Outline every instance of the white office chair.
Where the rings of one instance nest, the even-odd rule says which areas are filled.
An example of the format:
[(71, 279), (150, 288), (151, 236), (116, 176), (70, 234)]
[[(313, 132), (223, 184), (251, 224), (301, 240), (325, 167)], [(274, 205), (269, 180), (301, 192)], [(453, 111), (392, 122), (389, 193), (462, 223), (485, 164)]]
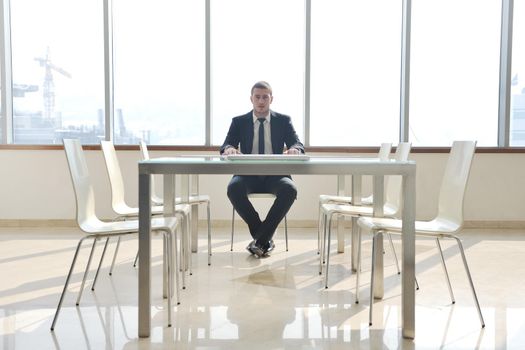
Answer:
[[(85, 239), (94, 239), (93, 244), (84, 274), (76, 304), (78, 307), (92, 258), (95, 245), (98, 239), (133, 234), (138, 234), (139, 220), (104, 222), (98, 219), (95, 213), (95, 200), (94, 191), (90, 179), (87, 165), (80, 142), (76, 139), (64, 139), (63, 143), (76, 198), (76, 218), (79, 228), (87, 234), (79, 240), (51, 326), (53, 332), (72, 273), (74, 269), (77, 257), (82, 244)], [(175, 254), (175, 271), (178, 271), (177, 260), (177, 246), (176, 231), (179, 221), (175, 218), (166, 218), (160, 217), (152, 219), (151, 226), (152, 231), (163, 233), (167, 255), (166, 264), (168, 283), (168, 326), (171, 326), (172, 297), (171, 284), (172, 273), (171, 268), (173, 254)], [(176, 273), (176, 282), (177, 300), (179, 300), (179, 277)], [(172, 237), (175, 244), (175, 250), (172, 250)]]
[[(476, 145), (475, 141), (455, 141), (452, 146), (445, 170), (439, 194), (438, 213), (432, 221), (415, 221), (415, 235), (435, 238), (440, 255), (442, 266), (444, 270), (452, 303), (455, 301), (439, 239), (444, 238), (453, 238), (457, 243), (468, 278), (480, 321), (483, 329), (485, 325), (462, 244), (460, 239), (456, 235), (463, 226), (463, 209), (464, 197)], [(362, 263), (360, 258), (361, 252), (361, 230), (373, 233), (372, 262), (370, 293), (369, 325), (372, 324), (373, 295), (375, 266), (374, 259), (377, 253), (376, 248), (377, 233), (402, 234), (401, 228), (402, 224), (401, 220), (384, 218), (363, 217), (358, 219), (358, 239), (359, 243), (358, 258), (358, 265)], [(356, 282), (356, 303), (359, 303), (359, 282), (360, 270), (358, 266)]]
[[(211, 257), (212, 253), (211, 240), (211, 226), (210, 203), (210, 197), (207, 195), (201, 195), (195, 194), (189, 196), (188, 203), (191, 206), (197, 205), (206, 204), (207, 216), (208, 242), (208, 265), (211, 265)], [(151, 180), (151, 187), (152, 191), (151, 199), (154, 205), (162, 206), (164, 203), (163, 198), (156, 195), (155, 190), (155, 185), (154, 178), (152, 175)], [(148, 148), (146, 142), (141, 140), (139, 144), (142, 158), (144, 160), (150, 159)], [(176, 197), (175, 202), (177, 204), (182, 204), (182, 200), (180, 197)], [(136, 265), (136, 258), (134, 265)]]
[[(319, 197), (319, 206), (326, 203), (331, 203), (352, 204), (352, 196), (344, 196), (332, 195), (320, 194)], [(392, 143), (382, 143), (379, 150), (377, 157), (381, 160), (388, 160), (391, 151)], [(373, 205), (373, 195), (370, 195), (361, 199), (361, 205)], [(321, 215), (321, 212), (318, 214)]]
[[(321, 205), (322, 217), (323, 237), (321, 250), (319, 274), (322, 274), (322, 263), (325, 259), (324, 253), (326, 256), (325, 287), (328, 288), (328, 278), (331, 238), (331, 232), (332, 220), (334, 215), (341, 216), (350, 216), (352, 219), (352, 235), (357, 234), (356, 230), (357, 226), (357, 218), (361, 216), (373, 216), (373, 207), (369, 206), (356, 206), (348, 204), (325, 203)], [(401, 176), (390, 176), (386, 178), (385, 185), (386, 196), (383, 211), (384, 217), (398, 217), (400, 208), (401, 196)], [(407, 161), (410, 152), (411, 144), (407, 142), (400, 142), (397, 147), (394, 158), (397, 161)], [(396, 265), (398, 272), (400, 271), (396, 253), (390, 236), (388, 236), (391, 247), (393, 251)], [(327, 237), (327, 230), (328, 232), (328, 240)]]
[[(252, 193), (248, 194), (248, 199), (275, 199), (276, 197), (274, 194), (270, 193)], [(235, 214), (235, 210), (236, 209), (232, 208), (232, 220), (231, 241), (231, 246), (230, 251), (233, 251), (234, 233)], [(288, 251), (288, 240), (287, 219), (285, 215), (284, 219), (285, 225), (285, 241), (286, 251)]]
[[(111, 191), (112, 204), (112, 208), (118, 219), (125, 220), (134, 219), (138, 218), (139, 208), (129, 206), (125, 201), (125, 190), (123, 178), (118, 159), (113, 142), (109, 141), (101, 141), (101, 146), (109, 179)], [(190, 206), (186, 204), (179, 204), (175, 206), (175, 214), (180, 217), (182, 229), (181, 242), (181, 264), (184, 271), (189, 270), (191, 275), (191, 256), (188, 249), (188, 239), (190, 210)], [(153, 216), (163, 215), (164, 210), (163, 206), (152, 206), (151, 211)], [(109, 273), (111, 276), (120, 244), (120, 239), (118, 239)], [(105, 249), (104, 250), (99, 263), (99, 269), (104, 257)], [(183, 289), (185, 289), (185, 276), (183, 273)], [(96, 278), (95, 278), (92, 289), (94, 289)], [(109, 238), (106, 243), (107, 246)]]
[[(329, 195), (325, 194), (319, 195), (318, 234), (318, 252), (320, 255), (321, 249), (321, 233), (322, 229), (321, 226), (323, 213), (322, 210), (322, 205), (327, 203), (348, 204), (353, 204), (352, 197), (350, 196)], [(392, 143), (381, 143), (377, 157), (381, 160), (388, 160), (392, 147)], [(368, 196), (361, 199), (361, 204), (359, 205), (369, 206), (373, 205), (373, 194)]]

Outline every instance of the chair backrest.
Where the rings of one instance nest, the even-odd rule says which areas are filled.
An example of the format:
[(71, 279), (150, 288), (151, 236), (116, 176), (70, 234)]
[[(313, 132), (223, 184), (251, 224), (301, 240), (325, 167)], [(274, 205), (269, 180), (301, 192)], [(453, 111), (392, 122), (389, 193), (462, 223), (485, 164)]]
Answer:
[[(402, 176), (387, 176), (385, 183), (385, 206), (390, 208), (392, 211), (396, 212), (395, 216), (398, 217), (400, 214), (401, 202), (401, 198)], [(411, 142), (401, 142), (396, 146), (396, 151), (394, 157), (395, 161), (407, 161), (410, 153), (411, 147)]]
[(110, 182), (112, 202), (112, 208), (118, 215), (127, 209), (128, 207), (125, 201), (125, 190), (124, 183), (115, 148), (112, 141), (101, 141), (101, 146), (105, 160), (106, 168)]
[(438, 214), (437, 218), (455, 223), (460, 227), (463, 225), (463, 205), (465, 192), (476, 147), (476, 141), (454, 141), (450, 153), (446, 166), (439, 194), (438, 210)]
[(87, 165), (81, 144), (78, 139), (63, 139), (63, 143), (76, 199), (76, 217), (79, 227), (86, 232), (92, 232), (91, 228), (96, 226), (101, 221), (96, 217), (95, 208), (95, 199), (93, 187), (90, 179)]
[(391, 152), (392, 143), (382, 143), (379, 150), (378, 154), (378, 158), (383, 161), (388, 160)]

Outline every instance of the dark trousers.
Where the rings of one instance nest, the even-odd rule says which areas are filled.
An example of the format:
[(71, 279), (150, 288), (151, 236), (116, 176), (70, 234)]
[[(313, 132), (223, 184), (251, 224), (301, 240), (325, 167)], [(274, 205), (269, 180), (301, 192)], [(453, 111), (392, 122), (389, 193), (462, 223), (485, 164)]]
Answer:
[[(248, 176), (234, 175), (229, 184), (227, 190), (227, 194), (234, 208), (241, 217), (248, 225), (250, 233), (260, 246), (265, 247), (272, 238), (275, 231), (279, 223), (285, 216), (289, 210), (297, 196), (297, 189), (292, 179), (288, 176)], [(270, 193), (275, 194), (276, 198), (267, 215), (264, 221), (261, 220), (259, 215), (247, 197), (251, 193)]]

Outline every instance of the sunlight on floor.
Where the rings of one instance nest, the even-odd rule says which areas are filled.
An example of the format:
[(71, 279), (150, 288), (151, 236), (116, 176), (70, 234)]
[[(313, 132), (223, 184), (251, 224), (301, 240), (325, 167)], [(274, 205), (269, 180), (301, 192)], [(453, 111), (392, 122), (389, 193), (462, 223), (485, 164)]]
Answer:
[[(368, 326), (370, 262), (370, 241), (364, 241), (362, 279), (360, 285), (360, 304), (355, 304), (355, 274), (350, 271), (348, 254), (333, 254), (330, 271), (330, 287), (325, 289), (319, 270), (315, 229), (290, 229), (290, 251), (284, 252), (284, 240), (276, 240), (277, 247), (272, 256), (265, 259), (253, 259), (244, 249), (248, 234), (239, 229), (233, 253), (229, 248), (229, 232), (225, 229), (214, 229), (212, 266), (207, 266), (204, 234), (200, 244), (202, 249), (193, 256), (193, 276), (187, 276), (187, 288), (181, 291), (182, 304), (174, 307), (172, 328), (167, 327), (166, 303), (161, 294), (162, 243), (160, 239), (154, 239), (152, 255), (152, 333), (149, 339), (138, 339), (137, 334), (137, 270), (131, 265), (137, 248), (136, 241), (130, 237), (121, 243), (114, 276), (108, 277), (110, 258), (106, 260), (95, 291), (90, 290), (96, 264), (92, 264), (80, 305), (76, 308), (75, 303), (90, 247), (87, 243), (82, 250), (54, 332), (49, 330), (76, 244), (81, 235), (73, 228), (22, 229), (0, 228), (0, 265), (0, 349), (158, 349), (171, 348), (212, 349), (327, 349), (525, 349), (525, 291), (523, 287), (525, 242), (522, 232), (514, 230), (467, 230), (462, 234), (467, 256), (487, 327), (482, 330), (458, 252), (453, 242), (443, 242), (443, 248), (456, 300), (452, 305), (433, 241), (417, 240), (417, 277), (422, 289), (416, 292), (416, 339), (412, 342), (401, 337), (400, 294), (400, 276), (396, 274), (391, 252), (385, 251), (385, 297), (374, 302), (374, 325)], [(100, 242), (93, 261), (100, 256), (102, 244)], [(399, 240), (394, 245), (400, 250)]]

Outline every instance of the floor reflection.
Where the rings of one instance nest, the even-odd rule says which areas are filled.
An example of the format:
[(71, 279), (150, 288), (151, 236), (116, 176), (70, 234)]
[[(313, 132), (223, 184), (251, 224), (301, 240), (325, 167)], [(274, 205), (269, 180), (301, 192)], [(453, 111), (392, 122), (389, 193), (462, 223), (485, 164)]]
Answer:
[[(291, 230), (292, 249), (286, 253), (282, 247), (284, 242), (277, 241), (277, 249), (270, 258), (257, 260), (247, 256), (243, 248), (246, 242), (240, 241), (234, 252), (229, 252), (229, 236), (226, 230), (214, 234), (214, 254), (211, 266), (207, 266), (206, 253), (194, 254), (194, 274), (187, 279), (188, 288), (182, 292), (182, 304), (174, 308), (173, 327), (167, 329), (167, 303), (161, 296), (161, 240), (153, 242), (152, 335), (146, 339), (137, 339), (137, 270), (131, 267), (137, 245), (133, 239), (122, 241), (119, 263), (112, 277), (107, 276), (108, 265), (100, 276), (95, 293), (86, 287), (80, 308), (74, 304), (82, 276), (80, 260), (54, 333), (49, 328), (79, 232), (31, 232), (31, 240), (15, 229), (0, 229), (0, 255), (4, 261), (0, 266), (3, 282), (0, 286), (0, 349), (161, 349), (172, 348), (195, 349), (525, 349), (525, 292), (520, 283), (524, 268), (521, 262), (525, 247), (522, 231), (498, 230), (499, 240), (489, 231), (467, 230), (464, 234), (468, 256), (487, 326), (482, 331), (458, 255), (451, 244), (443, 248), (450, 262), (450, 275), (457, 302), (451, 305), (438, 257), (431, 241), (418, 241), (417, 256), (417, 274), (421, 289), (416, 293), (416, 341), (404, 340), (401, 335), (400, 298), (400, 279), (387, 252), (385, 256), (385, 298), (374, 303), (374, 326), (368, 327), (368, 295), (369, 260), (363, 263), (362, 303), (355, 305), (355, 275), (349, 270), (349, 256), (341, 254), (334, 255), (330, 272), (331, 287), (325, 291), (318, 269), (315, 230)], [(370, 243), (365, 241), (363, 259), (370, 259)]]

